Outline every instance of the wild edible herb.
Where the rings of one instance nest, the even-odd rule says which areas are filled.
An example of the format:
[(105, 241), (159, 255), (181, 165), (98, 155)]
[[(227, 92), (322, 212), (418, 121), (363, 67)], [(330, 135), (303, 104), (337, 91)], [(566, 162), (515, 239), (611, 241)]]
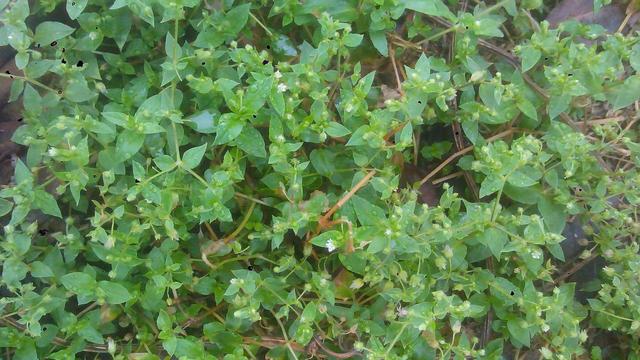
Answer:
[[(640, 147), (636, 123), (640, 88), (640, 43), (636, 32), (609, 33), (600, 25), (568, 21), (553, 29), (543, 20), (549, 9), (540, 1), (346, 0), (209, 1), (189, 0), (41, 1), (3, 0), (0, 44), (12, 48), (20, 73), (0, 74), (11, 82), (11, 101), (23, 101), (23, 122), (12, 137), (27, 150), (15, 163), (13, 182), (0, 190), (1, 240), (0, 347), (8, 360), (103, 358), (102, 352), (116, 359), (297, 359), (310, 358), (427, 359), (620, 359), (637, 359), (640, 353), (640, 265), (638, 220)], [(590, 277), (578, 276), (583, 269), (594, 269)]]

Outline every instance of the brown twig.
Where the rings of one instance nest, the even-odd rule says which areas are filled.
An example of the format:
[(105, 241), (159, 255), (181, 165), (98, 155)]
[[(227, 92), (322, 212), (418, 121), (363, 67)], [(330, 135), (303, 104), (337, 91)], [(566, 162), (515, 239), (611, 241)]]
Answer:
[(615, 122), (621, 122), (627, 120), (627, 118), (623, 116), (613, 116), (615, 117), (610, 117), (606, 118), (589, 120), (585, 121), (586, 125), (601, 125), (610, 123)]
[(207, 231), (212, 241), (218, 241), (219, 239), (218, 237), (213, 230), (210, 224), (206, 222), (204, 224)]
[[(421, 186), (428, 181), (441, 170), (447, 165), (457, 158), (471, 152), (474, 148), (473, 144), (453, 154), (446, 159), (428, 174), (418, 183), (418, 187)], [(491, 142), (505, 137), (511, 134), (517, 130), (523, 131), (521, 130), (523, 129), (511, 128), (486, 139), (487, 142)]]
[[(486, 49), (503, 58), (516, 69), (520, 69), (520, 60), (514, 55), (505, 50), (482, 39), (478, 39), (478, 45)], [(526, 73), (521, 73), (521, 75), (527, 84), (547, 102), (550, 100), (550, 95), (541, 87)], [(563, 112), (559, 114), (559, 115), (562, 120), (574, 130), (582, 133), (581, 125), (577, 124), (570, 116)], [(441, 18), (431, 16), (430, 19), (439, 24), (450, 29), (453, 25), (449, 22)], [(600, 155), (594, 152), (592, 153), (599, 163), (606, 171), (610, 172), (611, 170), (608, 164), (604, 161)]]
[(462, 176), (464, 175), (464, 171), (458, 171), (442, 177), (441, 177), (432, 181), (431, 182), (432, 185), (436, 185), (438, 184), (457, 177)]
[(243, 230), (252, 214), (255, 207), (255, 202), (252, 202), (243, 219), (236, 229), (232, 233), (228, 235), (222, 240), (212, 241), (207, 247), (202, 250), (201, 258), (208, 266), (215, 269), (215, 266), (208, 261), (208, 255), (217, 253), (219, 249), (235, 240), (239, 233)]
[(341, 208), (360, 188), (364, 187), (369, 181), (377, 172), (376, 170), (371, 170), (346, 194), (328, 211), (318, 220), (318, 228), (316, 232), (318, 233), (330, 225), (329, 220), (333, 214)]
[(390, 41), (388, 46), (389, 56), (391, 60), (394, 71), (395, 76), (397, 85), (397, 91), (402, 95), (404, 95), (404, 92), (402, 88), (402, 81), (401, 81), (396, 62), (395, 55), (395, 51), (393, 47), (391, 42)]
[(585, 266), (592, 261), (597, 257), (598, 257), (598, 253), (593, 250), (590, 256), (575, 264), (570, 268), (564, 272), (550, 283), (545, 284), (544, 289), (545, 291), (549, 291), (555, 286), (560, 284)]
[(322, 341), (318, 335), (315, 335), (314, 338), (315, 343), (323, 350), (326, 354), (339, 359), (348, 359), (357, 356), (361, 355), (358, 351), (354, 350), (342, 353), (335, 352), (325, 346)]

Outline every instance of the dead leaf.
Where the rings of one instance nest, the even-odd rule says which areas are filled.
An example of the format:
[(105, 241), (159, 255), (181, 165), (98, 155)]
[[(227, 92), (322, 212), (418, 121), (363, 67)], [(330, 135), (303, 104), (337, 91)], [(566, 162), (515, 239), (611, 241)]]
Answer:
[(382, 97), (379, 101), (377, 105), (380, 109), (381, 108), (386, 106), (386, 100), (396, 100), (400, 98), (401, 94), (398, 90), (388, 86), (384, 84), (382, 84), (380, 88), (382, 93)]
[[(400, 182), (406, 186), (411, 186), (426, 177), (427, 171), (411, 164), (404, 164)], [(428, 181), (418, 188), (419, 196), (418, 200), (422, 203), (426, 203), (430, 206), (438, 206), (440, 196), (435, 186)]]
[[(625, 19), (626, 15), (626, 11), (625, 6), (618, 4), (612, 4), (602, 7), (598, 12), (594, 12), (593, 0), (563, 0), (549, 13), (546, 19), (550, 24), (552, 28), (557, 27), (559, 23), (572, 19), (587, 24), (599, 24), (610, 32), (616, 32)], [(637, 21), (638, 16), (632, 16), (628, 21), (626, 25), (630, 27)]]

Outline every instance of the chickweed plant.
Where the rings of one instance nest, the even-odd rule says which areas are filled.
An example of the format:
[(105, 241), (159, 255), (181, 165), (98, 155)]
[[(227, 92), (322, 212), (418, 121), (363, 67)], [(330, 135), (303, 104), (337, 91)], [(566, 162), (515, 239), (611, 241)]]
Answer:
[[(16, 156), (11, 182), (0, 189), (0, 296), (0, 356), (6, 359), (348, 359), (640, 359), (640, 270), (638, 206), (640, 199), (640, 141), (637, 127), (640, 92), (640, 44), (638, 33), (623, 23), (618, 32), (570, 19), (553, 28), (544, 18), (554, 4), (535, 0), (468, 1), (464, 0), (41, 0), (0, 0), (0, 45), (15, 54), (16, 71), (0, 74), (10, 86), (10, 100), (23, 102), (23, 121), (11, 138), (25, 150)], [(596, 1), (594, 12), (606, 5)]]

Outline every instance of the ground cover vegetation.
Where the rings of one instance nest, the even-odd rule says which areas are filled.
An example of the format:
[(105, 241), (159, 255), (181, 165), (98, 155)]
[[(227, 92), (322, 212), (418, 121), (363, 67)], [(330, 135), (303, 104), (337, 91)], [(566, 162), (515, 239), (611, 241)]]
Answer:
[[(26, 149), (15, 161), (12, 180), (0, 189), (1, 243), (0, 356), (9, 359), (302, 359), (307, 358), (436, 359), (638, 359), (640, 354), (640, 270), (638, 206), (640, 199), (640, 145), (636, 126), (640, 93), (640, 41), (631, 23), (639, 2), (623, 3), (625, 19), (616, 30), (570, 18), (559, 24), (543, 21), (555, 4), (534, 0), (467, 1), (463, 0), (280, 0), (272, 1), (195, 0), (1, 0), (0, 44), (14, 50), (18, 71), (0, 74), (11, 82), (11, 100), (24, 103), (23, 120), (11, 139)], [(593, 12), (606, 11), (606, 4), (595, 0)]]

